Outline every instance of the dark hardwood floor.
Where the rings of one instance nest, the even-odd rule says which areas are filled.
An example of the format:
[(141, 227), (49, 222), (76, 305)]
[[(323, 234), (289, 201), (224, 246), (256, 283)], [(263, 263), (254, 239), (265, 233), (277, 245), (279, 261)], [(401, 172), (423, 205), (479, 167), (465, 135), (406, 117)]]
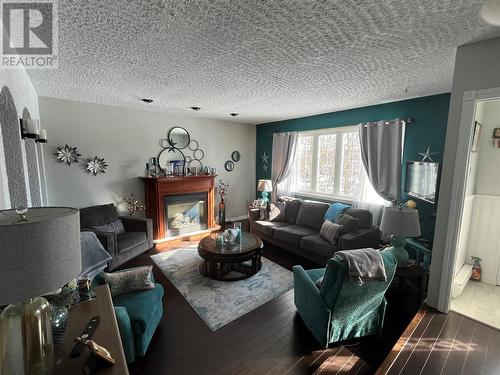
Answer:
[(431, 308), (424, 307), (417, 315), (402, 336), (400, 341), (382, 365), (377, 374), (419, 374), (423, 375), (444, 374), (472, 374), (476, 375), (500, 374), (500, 331), (475, 321), (452, 311), (447, 314), (437, 312)]
[[(189, 304), (149, 257), (156, 250), (152, 250), (126, 263), (123, 268), (135, 265), (153, 264), (155, 279), (165, 287), (164, 308), (164, 315), (145, 357), (139, 358), (130, 367), (130, 374), (306, 374), (320, 373), (324, 374), (337, 373), (372, 374), (384, 360), (418, 309), (415, 302), (403, 301), (411, 296), (390, 296), (384, 331), (381, 338), (370, 337), (347, 343), (331, 346), (326, 350), (320, 347), (303, 323), (297, 313), (293, 301), (293, 290), (267, 303), (213, 333)], [(307, 268), (318, 267), (311, 263), (266, 243), (264, 250), (264, 256), (290, 270), (294, 264), (300, 264)], [(397, 306), (406, 306), (402, 310)]]

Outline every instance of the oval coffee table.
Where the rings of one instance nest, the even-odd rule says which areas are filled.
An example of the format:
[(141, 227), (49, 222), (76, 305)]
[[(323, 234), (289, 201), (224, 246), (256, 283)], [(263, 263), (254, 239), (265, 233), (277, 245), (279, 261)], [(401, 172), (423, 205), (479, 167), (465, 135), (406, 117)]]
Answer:
[(221, 246), (216, 244), (215, 238), (217, 234), (214, 233), (202, 239), (199, 243), (198, 248), (198, 252), (203, 261), (199, 266), (199, 270), (202, 275), (214, 279), (224, 281), (235, 281), (245, 279), (254, 275), (261, 269), (262, 265), (261, 259), (263, 243), (261, 239), (255, 235), (247, 232), (242, 232), (240, 244), (231, 246), (226, 244)]

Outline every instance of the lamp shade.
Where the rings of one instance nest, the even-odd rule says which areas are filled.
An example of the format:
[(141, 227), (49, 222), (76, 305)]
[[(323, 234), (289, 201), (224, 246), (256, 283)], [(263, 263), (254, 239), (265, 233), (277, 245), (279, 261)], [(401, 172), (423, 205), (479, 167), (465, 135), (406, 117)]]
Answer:
[(30, 208), (26, 214), (26, 221), (19, 221), (16, 210), (0, 210), (0, 306), (23, 301), (56, 290), (76, 277), (81, 270), (80, 232), (79, 211), (73, 208), (59, 207), (42, 207), (38, 208)]
[(421, 234), (418, 211), (414, 209), (393, 207), (385, 207), (380, 228), (383, 233), (389, 234), (393, 234), (405, 237), (419, 237)]
[(264, 191), (268, 192), (272, 191), (272, 181), (270, 180), (266, 180), (262, 179), (258, 181), (257, 191)]

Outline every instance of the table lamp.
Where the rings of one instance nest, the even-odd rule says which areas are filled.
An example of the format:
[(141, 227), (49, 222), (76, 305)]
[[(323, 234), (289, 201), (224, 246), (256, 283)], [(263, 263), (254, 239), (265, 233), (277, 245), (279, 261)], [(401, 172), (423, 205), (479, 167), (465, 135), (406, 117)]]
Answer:
[(268, 192), (272, 192), (272, 182), (273, 181), (269, 180), (262, 179), (258, 181), (257, 191), (263, 192), (261, 194), (261, 199), (263, 203), (267, 205), (269, 201), (268, 196)]
[(409, 258), (408, 253), (404, 247), (405, 246), (407, 237), (419, 237), (421, 234), (419, 217), (417, 209), (393, 207), (385, 207), (384, 210), (380, 230), (384, 233), (390, 235), (390, 243), (392, 247), (388, 249), (396, 259), (399, 267), (407, 265)]
[(79, 210), (73, 208), (57, 207), (41, 207), (21, 210), (0, 210), (0, 307), (9, 304), (0, 314), (0, 374), (50, 374), (53, 369), (54, 353), (48, 300), (40, 296), (58, 289), (76, 277), (81, 270)]

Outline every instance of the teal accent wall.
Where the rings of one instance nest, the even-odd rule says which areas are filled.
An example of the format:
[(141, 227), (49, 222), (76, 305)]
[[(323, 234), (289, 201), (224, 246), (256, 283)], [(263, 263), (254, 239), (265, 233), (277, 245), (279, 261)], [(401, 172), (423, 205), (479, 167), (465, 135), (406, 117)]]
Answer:
[[(256, 163), (256, 179), (270, 178), (271, 170), (272, 134), (289, 131), (302, 131), (354, 125), (364, 122), (412, 117), (414, 121), (406, 127), (405, 143), (403, 158), (403, 188), (405, 175), (406, 161), (411, 160), (421, 160), (420, 152), (425, 152), (429, 146), (432, 152), (439, 152), (433, 156), (433, 161), (442, 162), (443, 156), (450, 98), (450, 93), (442, 94), (395, 102), (312, 116), (261, 124), (257, 125), (256, 150), (257, 154)], [(436, 206), (420, 200), (415, 199), (419, 211), (423, 219), (422, 228), (422, 236), (432, 240), (434, 233)], [(262, 157), (264, 153), (269, 156), (267, 170), (265, 170)]]

